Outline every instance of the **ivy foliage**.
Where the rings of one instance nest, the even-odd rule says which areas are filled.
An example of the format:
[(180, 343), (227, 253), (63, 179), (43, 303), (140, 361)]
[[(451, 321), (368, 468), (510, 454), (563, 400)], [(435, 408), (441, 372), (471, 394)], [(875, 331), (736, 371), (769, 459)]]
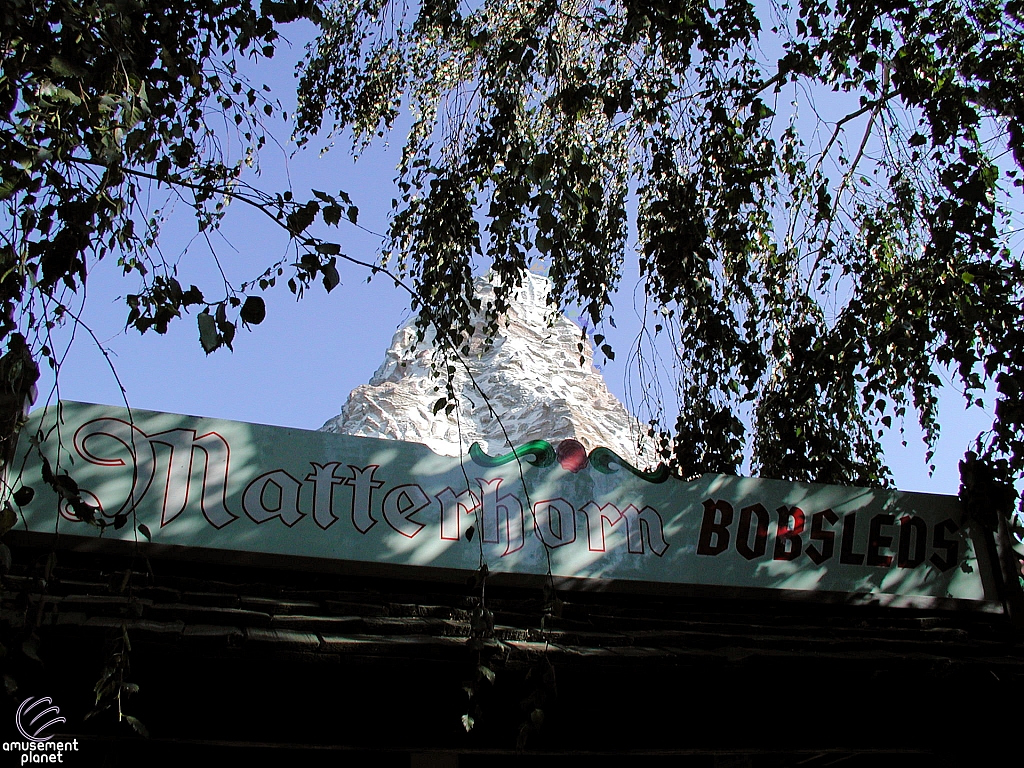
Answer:
[(971, 0), (873, 2), (818, 0), (754, 5), (744, 0), (486, 0), (480, 3), (334, 0), (325, 7), (320, 40), (310, 49), (300, 86), (299, 131), (306, 138), (325, 128), (354, 138), (354, 152), (408, 124), (387, 253), (413, 286), (424, 323), (465, 333), (474, 306), (471, 267), (483, 256), (502, 280), (490, 317), (497, 317), (526, 268), (542, 259), (555, 285), (556, 301), (583, 306), (595, 327), (611, 317), (611, 301), (634, 245), (643, 282), (648, 335), (670, 336), (681, 411), (673, 429), (655, 401), (650, 414), (665, 453), (681, 473), (736, 472), (746, 463), (761, 476), (823, 482), (886, 484), (891, 480), (878, 438), (916, 415), (931, 449), (938, 436), (937, 392), (945, 372), (972, 403), (994, 389), (997, 399), (992, 430), (979, 437), (978, 454), (1008, 482), (1024, 473), (1024, 276), (1011, 208), (1024, 158), (1024, 52), (1021, 3)]

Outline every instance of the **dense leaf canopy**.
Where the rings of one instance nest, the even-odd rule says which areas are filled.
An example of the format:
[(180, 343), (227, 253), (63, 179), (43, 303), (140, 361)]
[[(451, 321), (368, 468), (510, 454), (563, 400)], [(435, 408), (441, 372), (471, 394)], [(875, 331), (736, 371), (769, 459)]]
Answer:
[[(300, 80), (297, 136), (306, 142), (325, 127), (352, 138), (356, 152), (396, 129), (407, 131), (384, 261), (409, 284), (421, 317), (457, 348), (479, 301), (471, 289), (473, 268), (489, 265), (503, 278), (491, 316), (497, 318), (525, 267), (543, 260), (563, 304), (581, 304), (599, 331), (633, 252), (637, 254), (647, 326), (634, 354), (652, 394), (663, 375), (649, 340), (673, 351), (663, 366), (677, 377), (680, 413), (674, 426), (661, 396), (641, 397), (663, 450), (682, 474), (749, 468), (768, 477), (882, 484), (889, 479), (878, 437), (915, 415), (931, 445), (938, 436), (937, 390), (945, 373), (969, 398), (996, 397), (993, 429), (979, 437), (977, 473), (1004, 499), (1024, 469), (1022, 266), (1016, 232), (1020, 165), (1024, 162), (1024, 57), (1019, 2), (872, 3), (824, 2), (755, 6), (741, 0), (708, 3), (503, 1), (472, 4), (341, 0), (328, 4), (237, 0), (12, 3), (0, 14), (0, 202), (4, 207), (0, 240), (4, 413), (14, 413), (37, 376), (36, 360), (50, 357), (47, 330), (70, 312), (68, 296), (82, 289), (90, 259), (109, 253), (144, 280), (144, 289), (128, 296), (128, 324), (160, 332), (187, 307), (198, 309), (200, 338), (207, 351), (231, 345), (237, 326), (262, 322), (266, 310), (257, 293), (283, 277), (298, 295), (315, 279), (337, 286), (340, 246), (309, 235), (312, 222), (354, 221), (358, 211), (345, 194), (316, 192), (308, 202), (247, 186), (240, 172), (267, 140), (262, 118), (276, 113), (274, 101), (240, 74), (238, 60), (273, 56), (280, 24), (304, 16), (321, 26)], [(241, 286), (183, 287), (157, 251), (161, 214), (139, 202), (154, 182), (188, 202), (202, 231), (217, 226), (228, 199), (255, 205), (294, 239), (297, 255)], [(244, 147), (233, 160), (222, 151), (227, 131)]]
[(645, 288), (647, 334), (670, 338), (682, 405), (677, 423), (660, 434), (681, 472), (735, 471), (748, 460), (756, 473), (779, 478), (876, 484), (889, 481), (878, 436), (915, 413), (931, 446), (938, 435), (937, 392), (945, 370), (971, 401), (996, 391), (996, 422), (978, 443), (986, 473), (1002, 484), (1024, 471), (1024, 288), (1014, 204), (1024, 152), (1024, 53), (1021, 4), (979, 0), (869, 3), (829, 0), (755, 6), (743, 0), (705, 2), (494, 0), (468, 6), (450, 0), (420, 5), (382, 0), (336, 0), (325, 8), (321, 37), (308, 58), (300, 88), (299, 131), (308, 137), (326, 124), (353, 138), (355, 150), (408, 125), (386, 256), (410, 279), (424, 317), (442, 329), (464, 330), (475, 302), (470, 273), (477, 262), (490, 263), (506, 285), (495, 313), (525, 267), (543, 259), (562, 303), (580, 303), (596, 326), (610, 317), (611, 301), (634, 243)]

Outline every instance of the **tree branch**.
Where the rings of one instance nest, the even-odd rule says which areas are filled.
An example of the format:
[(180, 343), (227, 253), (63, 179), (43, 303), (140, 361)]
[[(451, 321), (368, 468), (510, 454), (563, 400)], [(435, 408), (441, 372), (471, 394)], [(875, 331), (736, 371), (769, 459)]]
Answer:
[[(307, 248), (326, 241), (317, 238), (307, 237), (300, 239), (267, 207), (273, 204), (264, 193), (253, 190), (257, 195), (263, 196), (263, 200), (253, 198), (223, 186), (213, 187), (172, 177), (163, 177), (149, 172), (131, 168), (119, 167), (118, 170), (124, 174), (197, 191), (208, 192), (212, 191), (243, 203), (263, 213), (282, 229), (288, 232), (290, 237)], [(337, 256), (350, 263), (371, 270), (374, 274), (381, 273), (392, 279), (396, 285), (406, 291), (412, 296), (416, 296), (415, 292), (396, 275), (384, 267), (357, 259), (339, 252)], [(68, 161), (84, 165), (98, 167), (108, 167), (100, 162), (78, 157), (68, 157)], [(379, 237), (383, 236), (357, 224), (352, 225)]]

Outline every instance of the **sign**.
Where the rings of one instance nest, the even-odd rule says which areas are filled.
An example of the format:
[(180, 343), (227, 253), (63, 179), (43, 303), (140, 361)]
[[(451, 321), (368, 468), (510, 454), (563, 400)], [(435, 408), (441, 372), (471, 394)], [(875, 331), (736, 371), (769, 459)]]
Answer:
[[(605, 448), (588, 452), (573, 439), (554, 446), (539, 440), (501, 456), (489, 456), (475, 446), (462, 458), (441, 457), (418, 444), (67, 402), (34, 412), (23, 431), (13, 467), (25, 466), (11, 487), (30, 486), (36, 493), (20, 510), (25, 530), (265, 555), (371, 565), (473, 572), (484, 562), (492, 573), (540, 575), (628, 584), (800, 591), (834, 599), (915, 605), (951, 600), (962, 606), (1000, 610), (983, 539), (967, 525), (955, 497), (711, 475), (685, 481), (662, 472), (642, 473)], [(64, 490), (62, 499), (41, 478), (46, 469)], [(81, 521), (92, 514), (100, 526)]]

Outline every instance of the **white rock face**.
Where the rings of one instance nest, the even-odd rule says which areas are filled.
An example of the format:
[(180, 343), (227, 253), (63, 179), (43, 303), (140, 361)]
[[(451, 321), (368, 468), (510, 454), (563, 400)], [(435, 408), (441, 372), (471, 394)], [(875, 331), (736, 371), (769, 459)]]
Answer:
[[(455, 456), (466, 454), (471, 444), (478, 441), (490, 455), (499, 455), (533, 440), (546, 440), (554, 445), (572, 437), (589, 451), (598, 446), (607, 447), (638, 468), (649, 468), (658, 462), (643, 428), (608, 389), (601, 374), (593, 366), (593, 348), (579, 326), (547, 304), (551, 281), (529, 272), (491, 347), (483, 345), (483, 313), (474, 320), (478, 332), (472, 337), (470, 358), (465, 361), (473, 377), (457, 362), (454, 387), (460, 405), (450, 414), (432, 412), (434, 404), (445, 394), (444, 380), (433, 377), (429, 364), (436, 354), (429, 338), (415, 346), (416, 331), (412, 319), (396, 332), (382, 364), (368, 384), (354, 388), (340, 413), (321, 427), (322, 431), (423, 443), (440, 455)], [(494, 288), (479, 278), (475, 286), (485, 306)], [(579, 344), (582, 338), (584, 363), (581, 367)]]

